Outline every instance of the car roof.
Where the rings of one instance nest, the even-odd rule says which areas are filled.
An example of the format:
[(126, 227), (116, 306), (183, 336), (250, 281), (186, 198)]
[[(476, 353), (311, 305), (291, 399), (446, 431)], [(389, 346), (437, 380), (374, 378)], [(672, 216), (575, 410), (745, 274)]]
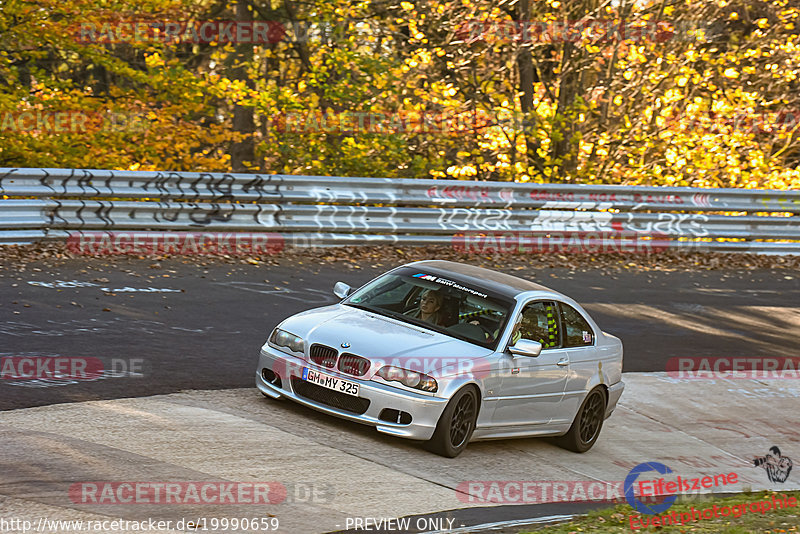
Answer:
[(545, 286), (511, 275), (472, 265), (444, 260), (424, 260), (405, 265), (421, 268), (443, 277), (457, 277), (460, 282), (466, 283), (472, 286), (486, 289), (504, 296), (513, 298), (521, 293), (531, 291), (544, 291), (560, 297), (561, 294)]

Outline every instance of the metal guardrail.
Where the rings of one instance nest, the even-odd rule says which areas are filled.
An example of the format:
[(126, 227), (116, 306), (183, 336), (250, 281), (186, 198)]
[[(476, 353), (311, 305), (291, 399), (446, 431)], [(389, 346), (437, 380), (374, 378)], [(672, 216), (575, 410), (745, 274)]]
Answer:
[(215, 232), (267, 232), (280, 234), (282, 240), (296, 246), (348, 244), (451, 244), (482, 249), (501, 238), (519, 248), (522, 241), (533, 239), (538, 247), (567, 243), (566, 239), (605, 240), (632, 238), (638, 241), (657, 240), (663, 248), (742, 251), (768, 253), (800, 253), (800, 191), (714, 189), (400, 179), (59, 169), (5, 169), (0, 170), (0, 243), (27, 242), (49, 239), (68, 239), (83, 232), (176, 231)]

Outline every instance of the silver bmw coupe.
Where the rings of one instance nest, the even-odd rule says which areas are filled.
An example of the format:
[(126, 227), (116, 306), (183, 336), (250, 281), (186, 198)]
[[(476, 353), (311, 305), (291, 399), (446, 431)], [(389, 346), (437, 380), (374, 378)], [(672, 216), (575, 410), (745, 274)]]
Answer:
[(581, 306), (567, 296), (527, 280), (475, 266), (447, 261), (420, 261), (395, 268), (354, 291), (341, 281), (333, 289), (342, 302), (293, 315), (277, 326), (261, 349), (256, 375), (256, 386), (267, 398), (286, 398), (334, 416), (374, 426), (379, 432), (426, 442), (429, 450), (450, 458), (459, 455), (471, 440), (540, 436), (553, 436), (560, 445), (575, 452), (586, 452), (597, 442), (604, 420), (613, 412), (625, 386), (621, 380), (623, 349), (620, 339), (602, 331)]

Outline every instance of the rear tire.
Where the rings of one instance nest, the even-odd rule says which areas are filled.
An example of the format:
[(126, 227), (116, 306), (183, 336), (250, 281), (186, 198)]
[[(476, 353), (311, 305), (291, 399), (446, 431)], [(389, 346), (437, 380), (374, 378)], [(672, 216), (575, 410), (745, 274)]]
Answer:
[(603, 425), (606, 405), (606, 399), (603, 389), (598, 387), (589, 392), (584, 400), (568, 432), (563, 436), (556, 438), (556, 443), (563, 448), (579, 453), (587, 452), (596, 443)]
[(457, 392), (449, 402), (440, 418), (433, 436), (426, 445), (430, 451), (445, 457), (453, 458), (459, 455), (466, 447), (475, 428), (478, 406), (478, 394), (474, 387), (465, 387)]

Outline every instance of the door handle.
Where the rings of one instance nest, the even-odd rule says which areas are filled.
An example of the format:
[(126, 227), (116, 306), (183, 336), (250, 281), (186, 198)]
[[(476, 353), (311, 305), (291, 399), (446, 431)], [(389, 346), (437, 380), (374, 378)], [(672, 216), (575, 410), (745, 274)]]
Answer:
[(566, 358), (560, 359), (557, 363), (558, 366), (566, 366), (569, 364), (569, 360)]

